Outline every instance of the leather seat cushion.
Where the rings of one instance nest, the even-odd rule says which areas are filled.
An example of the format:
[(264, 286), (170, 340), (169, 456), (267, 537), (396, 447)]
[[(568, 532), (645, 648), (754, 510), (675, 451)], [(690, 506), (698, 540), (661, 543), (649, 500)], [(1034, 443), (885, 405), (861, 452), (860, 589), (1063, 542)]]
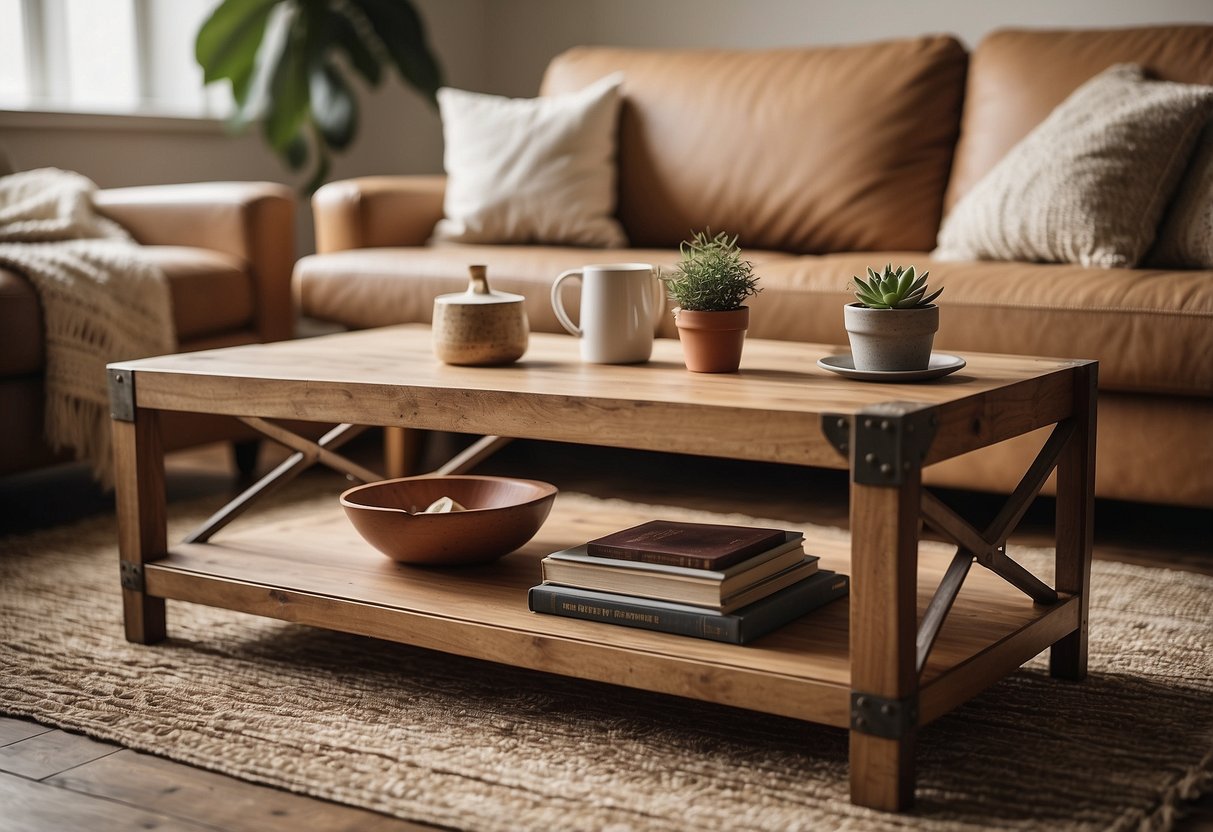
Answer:
[[(307, 316), (356, 328), (431, 321), (435, 296), (467, 290), (469, 264), (482, 263), (488, 265), (488, 278), (492, 289), (524, 295), (530, 328), (535, 331), (563, 333), (550, 305), (550, 286), (561, 272), (587, 264), (641, 262), (669, 268), (679, 260), (679, 252), (666, 249), (614, 249), (604, 250), (549, 246), (444, 245), (424, 248), (385, 248), (352, 250), (305, 257), (295, 265), (294, 287), (301, 312)], [(792, 259), (791, 255), (747, 250), (744, 255), (756, 264)], [(575, 282), (564, 291), (564, 306), (576, 321), (580, 293)], [(662, 334), (675, 335), (671, 316), (663, 315)]]
[(1213, 397), (1213, 273), (1209, 271), (1190, 271), (1103, 269), (1064, 265), (993, 262), (936, 262), (923, 252), (877, 252), (808, 257), (765, 264), (759, 269), (765, 289), (753, 302), (750, 335), (757, 337), (820, 341), (847, 348), (841, 306), (854, 298), (846, 289), (851, 277), (889, 262), (929, 269), (932, 288), (947, 287), (940, 300), (941, 323), (935, 344), (937, 350), (991, 352), (1100, 360), (1100, 388), (1110, 390)]
[(248, 264), (239, 257), (208, 249), (173, 246), (143, 246), (143, 252), (164, 271), (168, 277), (178, 342), (184, 342), (208, 335), (251, 326), (255, 308), (254, 290)]
[[(162, 269), (168, 277), (178, 342), (183, 345), (217, 334), (251, 328), (255, 304), (252, 283), (247, 264), (238, 257), (210, 250), (175, 246), (143, 246), (142, 253)], [(40, 304), (33, 286), (24, 276), (0, 268), (0, 377), (39, 373), (45, 363), (44, 334)]]

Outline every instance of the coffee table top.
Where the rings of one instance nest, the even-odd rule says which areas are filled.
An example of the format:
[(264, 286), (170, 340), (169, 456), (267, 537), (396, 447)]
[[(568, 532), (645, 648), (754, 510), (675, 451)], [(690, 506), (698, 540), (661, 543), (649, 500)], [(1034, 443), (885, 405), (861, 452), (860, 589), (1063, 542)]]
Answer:
[(582, 364), (576, 338), (533, 332), (527, 353), (519, 363), (502, 367), (458, 367), (441, 364), (433, 355), (429, 327), (408, 325), (267, 344), (259, 344), (143, 359), (110, 365), (111, 375), (129, 375), (138, 408), (423, 428), (838, 467), (846, 464), (821, 433), (820, 420), (826, 414), (853, 415), (888, 402), (910, 402), (932, 409), (939, 417), (939, 433), (927, 459), (928, 464), (1058, 421), (1072, 411), (1075, 368), (1091, 362), (1056, 359), (965, 353), (968, 366), (953, 375), (921, 384), (873, 384), (839, 377), (815, 366), (818, 358), (845, 351), (840, 346), (748, 339), (739, 374), (709, 375), (687, 372), (677, 341), (658, 338), (649, 364), (624, 366)]

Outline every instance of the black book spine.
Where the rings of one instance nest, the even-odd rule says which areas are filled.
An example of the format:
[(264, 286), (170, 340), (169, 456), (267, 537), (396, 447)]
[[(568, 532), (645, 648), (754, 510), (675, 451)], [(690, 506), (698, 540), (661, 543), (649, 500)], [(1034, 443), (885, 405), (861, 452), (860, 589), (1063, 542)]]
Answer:
[(529, 592), (529, 606), (532, 611), (676, 634), (739, 644), (736, 621), (729, 622), (722, 616), (711, 616), (679, 610), (671, 610), (650, 606), (641, 602), (632, 603), (622, 600), (625, 596), (608, 599), (593, 599), (566, 592), (558, 585), (545, 584), (531, 588)]
[(537, 612), (646, 629), (734, 644), (743, 644), (777, 628), (823, 604), (847, 594), (849, 583), (846, 575), (823, 571), (732, 614), (718, 615), (670, 609), (626, 596), (601, 593), (590, 595), (568, 591), (559, 585), (545, 584), (529, 589), (529, 609)]

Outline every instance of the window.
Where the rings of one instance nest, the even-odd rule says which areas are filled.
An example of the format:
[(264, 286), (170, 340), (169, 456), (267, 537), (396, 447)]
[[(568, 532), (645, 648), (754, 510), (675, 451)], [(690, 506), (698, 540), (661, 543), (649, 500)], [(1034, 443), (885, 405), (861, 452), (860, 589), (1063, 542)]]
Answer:
[(24, 95), (28, 87), (27, 63), (24, 39), (24, 17), (22, 13), (22, 0), (0, 0), (0, 100), (14, 100)]
[(219, 0), (0, 0), (0, 108), (105, 113), (126, 113), (210, 117), (225, 115), (229, 107), (226, 89), (203, 89), (201, 70), (193, 59), (193, 43), (197, 30)]

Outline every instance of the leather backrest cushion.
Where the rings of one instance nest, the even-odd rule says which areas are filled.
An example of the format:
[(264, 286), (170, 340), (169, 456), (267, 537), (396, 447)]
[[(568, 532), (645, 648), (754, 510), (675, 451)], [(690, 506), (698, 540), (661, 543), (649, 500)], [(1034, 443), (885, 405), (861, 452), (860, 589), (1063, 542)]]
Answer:
[(989, 34), (971, 55), (964, 111), (952, 178), (947, 191), (946, 208), (950, 208), (1014, 146), (1080, 85), (1115, 63), (1135, 63), (1144, 66), (1152, 78), (1190, 83), (1213, 84), (1213, 25), (1180, 25), (1098, 30), (1004, 30)]
[(762, 51), (648, 50), (580, 47), (560, 55), (549, 65), (542, 87), (545, 95), (575, 91), (616, 70), (624, 73), (619, 150), (619, 214), (632, 245), (670, 247), (705, 227), (738, 235), (741, 246), (805, 253), (890, 248), (926, 250), (933, 247), (958, 128), (967, 58), (964, 48), (952, 37), (932, 36), (863, 45)]

